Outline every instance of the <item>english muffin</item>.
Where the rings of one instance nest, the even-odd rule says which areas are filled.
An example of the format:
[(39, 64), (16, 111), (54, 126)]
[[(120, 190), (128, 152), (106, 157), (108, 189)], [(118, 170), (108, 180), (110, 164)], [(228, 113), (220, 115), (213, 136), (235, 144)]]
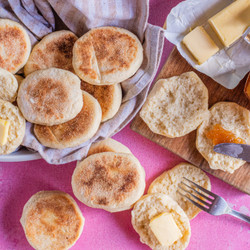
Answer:
[(37, 70), (46, 69), (51, 67), (64, 69), (73, 72), (72, 59), (73, 54), (72, 52), (74, 43), (78, 39), (76, 35), (70, 31), (65, 30), (56, 31), (51, 33), (46, 36), (39, 42), (35, 45), (26, 64), (24, 68), (24, 72), (26, 76), (31, 73)]
[(16, 79), (13, 74), (12, 74), (8, 71), (0, 68), (0, 99), (11, 102), (14, 102), (16, 98), (17, 94), (18, 87), (18, 83)]
[(18, 92), (17, 102), (20, 109), (26, 119), (32, 123), (49, 126), (56, 125), (66, 122), (74, 118), (81, 111), (83, 104), (82, 92), (80, 88), (80, 80), (77, 76), (70, 72), (65, 70), (54, 68), (49, 68), (51, 69), (39, 70), (30, 74), (23, 80)]
[[(209, 115), (203, 122), (200, 126), (197, 131), (196, 141), (196, 145), (197, 149), (201, 154), (208, 162), (210, 168), (215, 169), (219, 169), (227, 172), (232, 173), (241, 166), (245, 163), (245, 161), (238, 159), (225, 155), (217, 153), (213, 150), (214, 145), (212, 140), (207, 137), (207, 133), (214, 129), (214, 126), (218, 125), (222, 127), (220, 128), (233, 134), (237, 138), (243, 140), (245, 144), (250, 144), (250, 111), (233, 102), (219, 102), (212, 106), (210, 110)], [(222, 139), (219, 143), (230, 142), (230, 137), (228, 142), (226, 138)], [(220, 132), (217, 130), (217, 137), (220, 136)]]
[(60, 149), (77, 146), (83, 143), (89, 139), (95, 134), (99, 127), (101, 120), (102, 113), (101, 112), (101, 108), (97, 100), (85, 91), (82, 91), (84, 105), (83, 105), (82, 109), (75, 118), (65, 123), (57, 125), (52, 126), (34, 125), (34, 131), (35, 135), (42, 145), (47, 146), (47, 147)]
[(82, 232), (85, 220), (77, 204), (71, 196), (61, 191), (40, 191), (32, 196), (24, 206), (22, 216), (20, 220), (29, 244), (35, 249), (47, 250), (62, 249), (68, 249), (73, 246), (80, 236)]
[(91, 84), (98, 85), (108, 85), (118, 83), (123, 81), (134, 75), (141, 65), (143, 60), (143, 49), (141, 43), (135, 35), (129, 31), (121, 28), (113, 27), (101, 27), (92, 29), (77, 40), (73, 48), (73, 66), (76, 73), (81, 79)]
[(162, 79), (158, 80), (149, 95), (140, 112), (140, 116), (151, 130), (155, 133), (172, 138), (184, 136), (197, 128), (208, 115), (208, 91), (206, 87), (197, 75), (193, 72), (186, 72), (179, 76), (175, 76), (167, 79)]
[(14, 75), (18, 83), (18, 85), (19, 87), (21, 83), (24, 79), (25, 78), (20, 75), (16, 75), (18, 74)]
[(7, 121), (9, 121), (9, 126), (7, 139), (7, 143), (2, 146), (0, 146), (0, 155), (3, 155), (8, 154), (16, 150), (20, 144), (21, 144), (25, 134), (25, 124), (26, 126), (25, 120), (20, 111), (19, 108), (8, 102), (0, 99), (0, 119)]
[(169, 195), (173, 199), (177, 202), (187, 215), (189, 219), (193, 219), (201, 210), (198, 208), (177, 192), (178, 186), (183, 179), (185, 177), (208, 190), (211, 190), (211, 184), (208, 176), (200, 169), (190, 164), (186, 163), (182, 163), (167, 171), (166, 171), (154, 180), (151, 184), (148, 190), (148, 193), (161, 193)]
[(88, 157), (81, 162), (77, 164), (72, 177), (72, 188), (75, 195), (78, 199), (86, 205), (95, 208), (100, 208), (110, 212), (116, 212), (130, 209), (135, 202), (142, 196), (145, 188), (145, 172), (138, 160), (133, 155), (121, 153), (106, 152), (92, 155)]
[(121, 86), (119, 83), (112, 85), (107, 85), (99, 86), (86, 83), (88, 82), (81, 81), (81, 88), (86, 91), (97, 99), (101, 107), (102, 111), (102, 122), (106, 121), (112, 118), (118, 111), (122, 101), (122, 91)]
[(90, 148), (88, 152), (88, 156), (98, 153), (107, 152), (123, 153), (132, 154), (130, 150), (126, 146), (115, 140), (111, 138), (107, 138), (107, 139), (97, 142), (93, 143)]
[(18, 23), (14, 21), (7, 19), (0, 19), (0, 67), (14, 74), (15, 73), (24, 66), (28, 59), (30, 53), (31, 47), (31, 43), (28, 34), (24, 28)]
[[(131, 213), (132, 217), (132, 224), (135, 230), (140, 236), (140, 241), (148, 246), (153, 249), (164, 250), (180, 250), (184, 249), (188, 246), (191, 234), (191, 230), (189, 220), (186, 214), (181, 208), (170, 196), (164, 194), (158, 193), (153, 194), (149, 194), (144, 196), (135, 204), (133, 209)], [(170, 213), (179, 229), (181, 231), (182, 237), (169, 246), (162, 246), (152, 231), (149, 225), (151, 220), (162, 213)]]

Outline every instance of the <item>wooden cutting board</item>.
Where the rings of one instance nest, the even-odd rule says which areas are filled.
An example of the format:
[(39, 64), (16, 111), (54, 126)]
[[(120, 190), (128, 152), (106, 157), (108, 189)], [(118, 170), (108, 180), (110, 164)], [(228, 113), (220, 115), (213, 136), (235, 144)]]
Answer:
[[(248, 163), (241, 167), (232, 174), (227, 173), (220, 170), (211, 170), (207, 162), (195, 148), (196, 131), (194, 131), (185, 136), (178, 138), (169, 138), (155, 134), (151, 131), (137, 114), (131, 125), (131, 129), (135, 131), (154, 142), (180, 156), (185, 160), (215, 176), (240, 190), (246, 193), (250, 194), (250, 164)], [(157, 78), (158, 79), (171, 77), (189, 71), (195, 71), (205, 84), (207, 86), (209, 94), (209, 107), (220, 101), (233, 101), (244, 107), (248, 108), (250, 111), (250, 102), (243, 93), (244, 85), (246, 78), (246, 76), (235, 89), (229, 90), (217, 83), (209, 77), (193, 69), (179, 53), (176, 47), (171, 53)]]

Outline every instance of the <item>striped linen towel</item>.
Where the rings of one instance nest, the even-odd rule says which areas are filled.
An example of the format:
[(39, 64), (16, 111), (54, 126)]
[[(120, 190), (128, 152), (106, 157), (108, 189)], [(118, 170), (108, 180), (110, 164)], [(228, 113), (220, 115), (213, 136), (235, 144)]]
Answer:
[(118, 132), (129, 123), (140, 109), (146, 98), (150, 84), (153, 80), (155, 76), (160, 62), (164, 41), (164, 32), (160, 27), (149, 24), (148, 19), (149, 5), (148, 0), (90, 0), (92, 1), (66, 0), (62, 1), (56, 0), (0, 0), (0, 18), (8, 18), (19, 22), (25, 26), (29, 33), (33, 44), (47, 34), (58, 28), (56, 25), (57, 21), (54, 13), (56, 13), (67, 27), (80, 37), (82, 35), (92, 28), (102, 26), (115, 26), (122, 27), (135, 33), (143, 44), (144, 52), (144, 59), (142, 65), (135, 75), (122, 83), (123, 95), (124, 93), (122, 104), (117, 114), (112, 119), (102, 123), (94, 137), (77, 147), (60, 150), (48, 148), (41, 145), (34, 135), (32, 124), (27, 123), (25, 136), (22, 145), (39, 152), (42, 157), (49, 163), (54, 164), (62, 164), (81, 159), (86, 156), (91, 143), (111, 136)]

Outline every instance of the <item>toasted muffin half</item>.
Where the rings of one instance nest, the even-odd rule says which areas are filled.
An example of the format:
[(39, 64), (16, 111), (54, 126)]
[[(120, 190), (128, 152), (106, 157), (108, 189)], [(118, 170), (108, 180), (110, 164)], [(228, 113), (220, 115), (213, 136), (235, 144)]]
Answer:
[(33, 195), (24, 206), (22, 216), (20, 220), (27, 239), (31, 246), (35, 249), (47, 250), (62, 249), (68, 249), (73, 246), (80, 236), (82, 232), (85, 220), (78, 206), (72, 197), (66, 193), (59, 191), (42, 191)]
[(93, 154), (77, 164), (72, 177), (72, 188), (75, 195), (78, 199), (86, 205), (95, 208), (100, 208), (112, 212), (116, 212), (130, 209), (135, 202), (142, 196), (145, 188), (145, 171), (136, 158), (131, 154), (108, 152)]

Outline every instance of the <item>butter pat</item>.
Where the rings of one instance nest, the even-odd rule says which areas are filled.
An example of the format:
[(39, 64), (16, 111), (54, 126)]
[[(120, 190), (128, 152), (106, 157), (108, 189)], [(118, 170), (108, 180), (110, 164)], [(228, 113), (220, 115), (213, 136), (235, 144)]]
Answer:
[(4, 120), (0, 119), (0, 146), (2, 146), (6, 144), (7, 142), (9, 128), (10, 122), (8, 120)]
[(203, 27), (199, 26), (193, 30), (185, 36), (182, 42), (197, 61), (198, 64), (201, 64), (208, 60), (214, 54), (219, 51), (218, 47), (204, 29)]
[(176, 224), (171, 214), (167, 213), (163, 213), (151, 219), (149, 226), (155, 236), (158, 240), (162, 246), (169, 246), (182, 237), (182, 234), (180, 230)]
[(216, 33), (220, 39), (223, 44), (227, 47), (231, 45), (234, 42), (241, 37), (250, 24), (250, 0), (237, 0), (231, 4), (211, 18), (208, 21), (210, 25)]

